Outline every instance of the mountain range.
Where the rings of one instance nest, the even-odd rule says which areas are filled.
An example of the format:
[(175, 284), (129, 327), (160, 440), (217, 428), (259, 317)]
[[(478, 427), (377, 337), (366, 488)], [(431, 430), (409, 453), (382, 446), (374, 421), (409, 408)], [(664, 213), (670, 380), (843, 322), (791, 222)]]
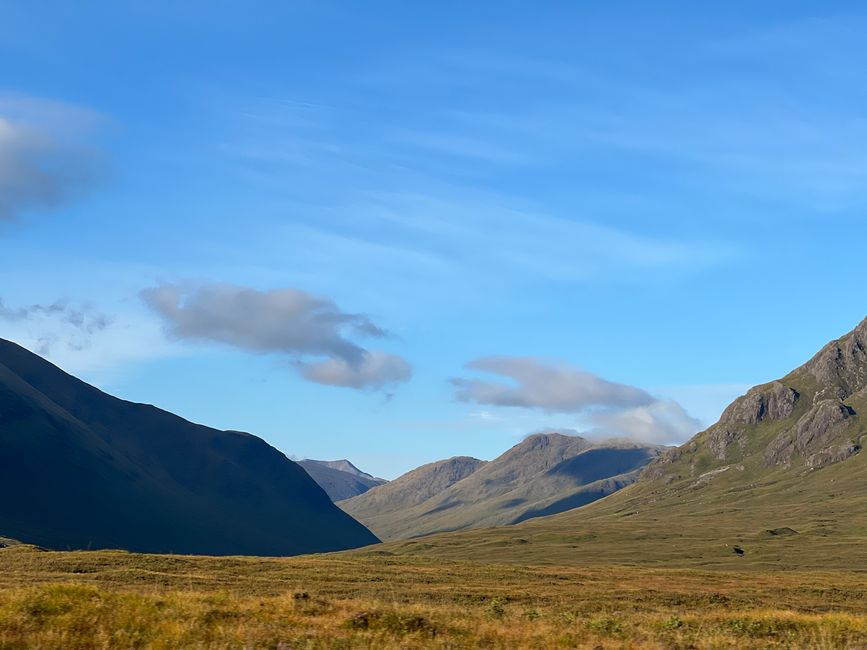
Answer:
[[(12, 342), (0, 340), (0, 472), (5, 484), (0, 506), (0, 543), (15, 539), (51, 548), (117, 548), (155, 552), (281, 555), (357, 548), (377, 542), (377, 535), (389, 543), (359, 553), (411, 554), (532, 564), (605, 563), (708, 567), (851, 568), (867, 564), (867, 426), (867, 319), (849, 333), (827, 344), (809, 361), (782, 378), (752, 388), (726, 408), (718, 422), (676, 449), (623, 441), (596, 442), (556, 433), (534, 434), (491, 462), (461, 456), (425, 465), (390, 482), (381, 482), (346, 461), (305, 461), (306, 470), (254, 435), (199, 426), (152, 406), (122, 401), (78, 380)], [(365, 491), (335, 505), (308, 473), (360, 481)]]
[(362, 471), (346, 459), (331, 461), (305, 459), (298, 462), (326, 493), (332, 501), (344, 500), (365, 493), (370, 489), (387, 482), (383, 479), (378, 478)]
[(235, 431), (221, 431), (192, 423), (156, 407), (117, 399), (77, 379), (14, 343), (0, 339), (0, 475), (4, 489), (0, 505), (0, 535), (53, 549), (113, 548), (165, 553), (285, 555), (340, 550), (376, 543), (376, 536), (337, 507), (303, 468), (253, 434)]
[(390, 544), (378, 552), (431, 554), (446, 557), (540, 563), (637, 563), (712, 567), (753, 566), (781, 568), (857, 568), (867, 564), (867, 455), (862, 452), (867, 430), (867, 319), (848, 334), (825, 345), (810, 361), (778, 380), (756, 386), (725, 409), (719, 421), (684, 444), (666, 452), (648, 465), (637, 482), (595, 503), (571, 511), (506, 528), (459, 532)]
[(622, 440), (591, 442), (580, 437), (553, 433), (539, 433), (531, 436), (490, 462), (467, 457), (458, 457), (422, 466), (390, 482), (337, 504), (384, 540), (406, 539), (438, 532), (505, 525), (561, 512), (595, 501), (632, 483), (646, 464), (660, 455), (665, 448)]

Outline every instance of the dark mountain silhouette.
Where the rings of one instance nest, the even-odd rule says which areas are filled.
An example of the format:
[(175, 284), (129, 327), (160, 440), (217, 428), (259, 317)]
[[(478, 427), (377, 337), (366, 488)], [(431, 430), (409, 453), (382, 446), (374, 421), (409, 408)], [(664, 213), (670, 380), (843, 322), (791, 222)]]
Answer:
[(338, 509), (302, 468), (259, 438), (244, 432), (216, 430), (190, 422), (156, 407), (119, 400), (73, 377), (16, 344), (0, 339), (0, 475), (4, 491), (0, 503), (0, 535), (54, 549), (115, 548), (139, 551), (221, 555), (228, 554), (284, 555), (346, 549), (374, 543), (378, 540), (366, 528)]

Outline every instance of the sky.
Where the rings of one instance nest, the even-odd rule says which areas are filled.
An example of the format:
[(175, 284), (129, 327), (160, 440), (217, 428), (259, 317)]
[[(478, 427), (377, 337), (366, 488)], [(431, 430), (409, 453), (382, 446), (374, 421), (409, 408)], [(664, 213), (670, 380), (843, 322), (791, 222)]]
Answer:
[(390, 479), (424, 462), (459, 455), (493, 458), (532, 432), (554, 430), (676, 445), (715, 421), (728, 402), (751, 386), (780, 377), (863, 319), (867, 192), (867, 13), (859, 3), (515, 2), (52, 2), (38, 1), (0, 4), (0, 333), (118, 397), (153, 404), (210, 426), (254, 432), (293, 458), (349, 459), (364, 470)]

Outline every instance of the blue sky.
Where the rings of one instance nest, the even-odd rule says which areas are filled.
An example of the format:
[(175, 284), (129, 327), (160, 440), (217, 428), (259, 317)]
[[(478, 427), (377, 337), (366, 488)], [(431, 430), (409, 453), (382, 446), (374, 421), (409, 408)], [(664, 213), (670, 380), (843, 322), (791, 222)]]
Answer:
[(159, 2), (5, 3), (0, 37), (0, 334), (43, 353), (64, 368), (119, 396), (155, 404), (208, 425), (252, 431), (292, 456), (347, 459), (388, 479), (423, 462), (458, 454), (492, 458), (532, 431), (555, 428), (676, 443), (710, 422), (745, 387), (779, 377), (856, 324), (867, 312), (857, 290), (865, 265), (859, 244), (867, 238), (867, 120), (864, 115), (867, 17), (857, 3), (565, 3), (345, 3), (319, 2)]

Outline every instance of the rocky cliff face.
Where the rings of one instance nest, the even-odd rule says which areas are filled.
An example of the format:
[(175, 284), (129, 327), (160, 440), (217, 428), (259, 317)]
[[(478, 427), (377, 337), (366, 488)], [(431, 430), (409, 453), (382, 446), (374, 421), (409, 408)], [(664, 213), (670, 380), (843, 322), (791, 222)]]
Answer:
[(863, 395), (867, 384), (867, 318), (849, 334), (828, 344), (812, 359), (799, 370), (810, 374), (820, 384), (813, 401), (827, 399), (844, 400), (859, 393)]

